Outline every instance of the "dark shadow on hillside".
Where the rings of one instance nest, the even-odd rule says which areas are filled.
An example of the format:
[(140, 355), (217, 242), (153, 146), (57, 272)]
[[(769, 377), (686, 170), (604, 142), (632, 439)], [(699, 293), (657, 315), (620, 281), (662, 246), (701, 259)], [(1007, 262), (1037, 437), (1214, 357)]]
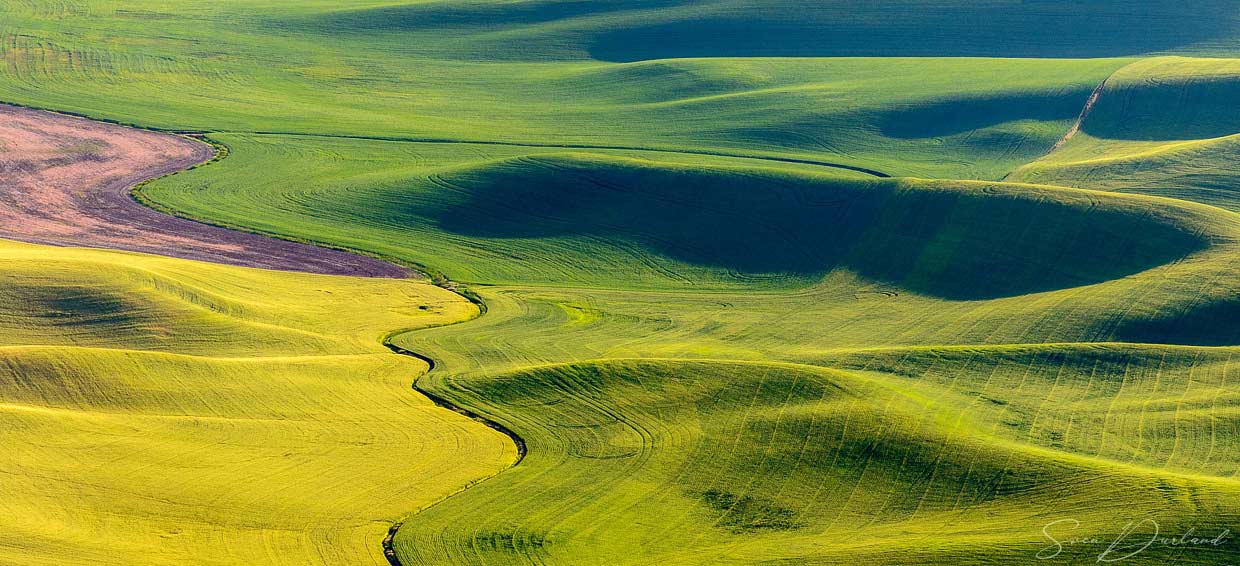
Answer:
[(1228, 36), (1236, 19), (1235, 3), (1219, 0), (1199, 2), (1187, 9), (1183, 2), (1168, 0), (1095, 0), (1067, 4), (1053, 0), (1026, 0), (1019, 2), (884, 0), (867, 2), (767, 2), (703, 10), (699, 16), (678, 21), (636, 24), (599, 33), (590, 47), (591, 56), (605, 61), (630, 61), (683, 57), (799, 56), (1061, 57), (1066, 58), (1111, 57), (1171, 51)]
[(1204, 346), (1225, 346), (1240, 345), (1240, 299), (1201, 303), (1177, 312), (1166, 312), (1157, 317), (1127, 321), (1116, 331), (1117, 339), (1130, 342), (1161, 344), (1174, 344)]
[(437, 2), (390, 6), (334, 12), (318, 18), (317, 25), (326, 31), (339, 32), (400, 32), (431, 31), (455, 28), (470, 28), (484, 31), (491, 29), (536, 24), (590, 15), (599, 15), (626, 10), (656, 8), (678, 4), (678, 0), (627, 0), (623, 2), (611, 2), (595, 0), (526, 0), (519, 2)]
[(10, 310), (7, 315), (38, 320), (40, 325), (48, 324), (80, 329), (85, 327), (111, 325), (126, 326), (138, 326), (152, 307), (138, 298), (128, 296), (120, 290), (82, 285), (62, 285), (51, 287), (14, 282), (6, 283), (6, 291), (20, 293), (28, 308), (21, 311)]
[[(581, 249), (636, 247), (656, 255), (732, 273), (793, 276), (809, 280), (841, 267), (924, 294), (955, 299), (987, 299), (1086, 285), (1129, 275), (1177, 259), (1205, 245), (1194, 236), (1121, 210), (1055, 202), (1047, 198), (984, 194), (982, 188), (957, 190), (909, 189), (894, 181), (863, 182), (756, 171), (736, 172), (655, 167), (638, 161), (543, 156), (499, 163), (438, 179), (452, 197), (431, 213), (443, 230), (475, 238), (528, 239), (534, 248), (539, 238), (581, 239)], [(595, 257), (586, 261), (631, 261), (631, 255), (619, 252), (613, 257)]]
[(1152, 79), (1140, 84), (1105, 90), (1080, 129), (1084, 132), (1097, 138), (1151, 141), (1185, 140), (1214, 138), (1240, 133), (1240, 76), (1225, 79), (1209, 80), (1200, 79), (1159, 81)]
[(967, 98), (937, 101), (920, 105), (910, 105), (877, 115), (874, 121), (884, 136), (905, 139), (912, 139), (949, 136), (1010, 122), (1025, 120), (1048, 121), (1073, 119), (1078, 116), (1092, 89), (1084, 88), (1072, 91), (1011, 96), (999, 96), (984, 98)]

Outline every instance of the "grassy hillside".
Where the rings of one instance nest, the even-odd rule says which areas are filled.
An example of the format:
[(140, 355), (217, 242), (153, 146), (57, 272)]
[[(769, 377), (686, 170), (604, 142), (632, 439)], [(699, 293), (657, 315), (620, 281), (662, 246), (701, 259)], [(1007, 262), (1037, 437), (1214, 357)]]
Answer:
[(1158, 0), (1134, 3), (1112, 0), (1066, 4), (1049, 0), (972, 2), (961, 0), (884, 0), (862, 4), (844, 1), (809, 2), (781, 0), (753, 2), (726, 0), (706, 3), (689, 13), (647, 11), (627, 21), (591, 26), (589, 53), (605, 60), (632, 60), (677, 57), (722, 56), (856, 56), (979, 57), (1112, 57), (1171, 51), (1235, 50), (1238, 24), (1233, 6), (1221, 1), (1196, 2), (1190, 11), (1178, 2)]
[[(170, 129), (288, 133), (678, 149), (786, 157), (843, 163), (900, 175), (992, 179), (1044, 154), (1066, 129), (1096, 85), (1126, 60), (1086, 60), (717, 58), (662, 60), (618, 65), (585, 59), (549, 60), (539, 55), (528, 38), (511, 38), (512, 44), (496, 50), (520, 59), (496, 61), (492, 54), (461, 60), (450, 45), (479, 45), (479, 36), (505, 35), (484, 17), (413, 14), (416, 31), (389, 31), (320, 21), (331, 13), (349, 23), (371, 11), (375, 22), (396, 25), (401, 19), (384, 11), (453, 10), (471, 6), (507, 15), (537, 8), (594, 10), (597, 3), (558, 3), (478, 3), (438, 2), (334, 12), (330, 4), (231, 2), (140, 6), (94, 1), (64, 12), (7, 6), (0, 35), (0, 100)], [(553, 25), (536, 19), (520, 24), (525, 31)], [(703, 14), (705, 7), (675, 8)], [(436, 25), (440, 16), (458, 24)], [(565, 37), (552, 26), (546, 33)], [(446, 43), (443, 34), (461, 39)]]
[[(1147, 354), (1122, 348), (1081, 350), (1049, 348), (1031, 353), (1000, 349), (956, 355), (960, 360), (993, 355), (1016, 358), (991, 372), (980, 362), (976, 371), (944, 379), (918, 371), (917, 359), (895, 353), (874, 357), (902, 361), (883, 370), (911, 372), (907, 377), (872, 371), (861, 373), (781, 365), (702, 362), (622, 361), (540, 367), (485, 379), (451, 380), (442, 387), (475, 405), (492, 407), (537, 446), (515, 471), (428, 510), (397, 536), (405, 563), (612, 563), (797, 562), (967, 563), (1024, 562), (1048, 545), (1037, 527), (1057, 517), (1074, 517), (1094, 536), (1119, 535), (1115, 515), (1156, 516), (1165, 530), (1193, 527), (1216, 534), (1236, 517), (1239, 500), (1230, 460), (1207, 472), (1213, 437), (1183, 438), (1175, 432), (1194, 416), (1157, 411), (1138, 425), (1140, 407), (1185, 405), (1189, 387), (1201, 401), (1216, 398), (1227, 354), (1185, 353), (1150, 376), (1130, 376), (1122, 388), (1120, 370)], [(1202, 550), (1194, 559), (1224, 562), (1235, 558), (1233, 549)], [(1074, 401), (1083, 405), (1074, 418), (1055, 417), (1056, 409)], [(1156, 548), (1134, 563), (1160, 563), (1170, 552)], [(1055, 367), (1035, 357), (1070, 357), (1078, 363)], [(1077, 546), (1059, 561), (1093, 558)], [(1217, 431), (1224, 436), (1236, 424), (1228, 417)], [(1204, 410), (1223, 410), (1218, 401), (1205, 401)], [(926, 352), (936, 363), (952, 354)]]
[[(1192, 210), (1182, 221), (1197, 226), (1213, 244), (1183, 259), (1104, 283), (1007, 298), (960, 301), (923, 296), (841, 270), (798, 292), (642, 292), (504, 286), (479, 289), (491, 310), (476, 322), (401, 335), (397, 341), (444, 361), (424, 386), (492, 416), (525, 438), (531, 454), (516, 469), (414, 517), (396, 536), (404, 563), (665, 563), (740, 562), (1021, 563), (1049, 547), (1042, 529), (1055, 521), (1077, 520), (1083, 527), (1055, 534), (1115, 540), (1129, 521), (1154, 520), (1165, 533), (1196, 529), (1216, 535), (1237, 517), (1232, 440), (1234, 358), (1235, 216), (1217, 209), (1138, 198), (1144, 211)], [(1130, 560), (1134, 563), (1226, 563), (1235, 550), (1154, 548)], [(1071, 545), (1058, 563), (1093, 562), (1104, 547)], [(1118, 343), (1201, 343), (1224, 348)], [(1101, 209), (1115, 196), (1092, 193)]]
[(564, 61), (590, 59), (624, 61), (693, 57), (856, 56), (1097, 58), (1165, 53), (1235, 53), (1240, 24), (1231, 4), (1221, 0), (1199, 0), (1189, 9), (1168, 0), (1150, 0), (1139, 5), (1113, 0), (1065, 5), (1052, 1), (883, 0), (862, 5), (836, 0), (809, 2), (801, 0), (537, 0), (515, 3), (504, 0), (381, 0), (286, 2), (231, 0), (209, 4), (147, 0), (88, 0), (68, 3), (38, 2), (12, 3), (3, 7), (7, 21), (25, 28), (32, 22), (51, 28), (90, 30), (97, 37), (117, 32), (140, 38), (155, 35), (160, 42), (130, 41), (128, 45), (153, 49), (190, 47), (209, 57), (217, 57), (220, 44), (252, 47), (248, 54), (259, 59), (263, 48), (287, 48), (293, 43), (326, 54), (332, 44), (421, 59), (473, 61)]
[[(465, 160), (458, 145), (439, 155), (428, 144), (372, 143), (366, 174), (351, 174), (338, 145), (318, 145), (319, 165), (264, 184), (220, 180), (260, 178), (239, 159), (155, 183), (146, 195), (200, 214), (292, 234), (319, 234), (356, 247), (426, 261), (476, 285), (489, 313), (471, 323), (400, 335), (397, 343), (438, 359), (440, 369), (423, 386), (501, 422), (525, 439), (530, 453), (517, 468), (412, 517), (395, 539), (402, 562), (701, 562), (703, 555), (752, 562), (780, 559), (829, 563), (856, 556), (879, 562), (961, 563), (985, 556), (1017, 561), (1046, 547), (1042, 526), (1066, 517), (1082, 521), (1092, 537), (1117, 537), (1116, 510), (1158, 520), (1162, 528), (1219, 530), (1236, 515), (1229, 442), (1231, 357), (1238, 223), (1231, 212), (1180, 201), (1029, 185), (877, 179), (828, 173), (810, 166), (686, 156), (541, 154)], [(811, 266), (790, 277), (739, 277), (752, 265)], [(405, 155), (418, 145), (417, 156), (387, 164), (383, 148)], [(1122, 345), (1114, 342), (1199, 344), (1226, 348)], [(1165, 549), (1142, 557), (1148, 563), (1164, 563)], [(835, 542), (859, 531), (865, 543)], [(1089, 547), (1077, 547), (1075, 560), (1092, 557)], [(668, 273), (633, 266), (667, 265)]]
[(1240, 212), (1240, 181), (1231, 170), (1240, 128), (1234, 100), (1240, 92), (1240, 61), (1233, 59), (1197, 59), (1170, 57), (1147, 60), (1126, 66), (1109, 79), (1077, 135), (1048, 156), (1015, 170), (1012, 179), (1169, 196), (1201, 202)]
[[(384, 564), (382, 537), (404, 517), (392, 545), (401, 564), (796, 563), (1008, 564), (1034, 562), (1051, 544), (1043, 529), (1079, 520), (1058, 536), (1115, 540), (1132, 521), (1141, 534), (1214, 536), (1240, 519), (1234, 353), (1240, 346), (1240, 217), (1229, 163), (1240, 127), (1233, 110), (1239, 75), (1234, 60), (1146, 56), (1152, 53), (1225, 54), (1240, 47), (1232, 3), (897, 0), (878, 2), (370, 0), (178, 2), (91, 0), (0, 5), (0, 99), (156, 128), (200, 131), (229, 150), (224, 160), (142, 186), (143, 202), (215, 224), (354, 249), (418, 265), (479, 297), (486, 313), (450, 292), (418, 282), (291, 275), (116, 253), (0, 243), (0, 473), (0, 564)], [(1125, 563), (1212, 564), (1240, 561), (1236, 544), (1183, 546), (1157, 543)], [(497, 431), (435, 406), (408, 386), (428, 365), (382, 347), (391, 342), (436, 362), (417, 387), (520, 435), (526, 453)], [(1047, 563), (1095, 563), (1107, 545), (1080, 541)]]
[(516, 455), (505, 437), (416, 396), (408, 386), (426, 367), (416, 360), (392, 356), (379, 342), (392, 329), (422, 327), (466, 319), (476, 312), (471, 304), (441, 289), (415, 282), (300, 275), (235, 268), (130, 254), (0, 243), (3, 285), (0, 295), (0, 412), (1, 474), (0, 564), (386, 564), (378, 543), (392, 521), (499, 470)]
[[(390, 256), (415, 259), (466, 281), (484, 283), (583, 283), (591, 286), (672, 287), (767, 284), (806, 285), (839, 268), (928, 295), (960, 299), (1015, 295), (1098, 282), (1137, 272), (1188, 254), (1201, 246), (1192, 230), (1150, 220), (1133, 200), (1100, 201), (1074, 193), (1025, 187), (864, 179), (853, 173), (842, 177), (830, 168), (783, 170), (750, 161), (642, 154), (663, 161), (598, 154), (545, 153), (493, 159), (464, 159), (459, 147), (429, 144), (320, 142), (280, 137), (278, 146), (265, 139), (225, 138), (238, 154), (225, 162), (144, 187), (144, 196), (187, 213), (295, 237), (317, 237)], [(512, 148), (474, 147), (479, 152), (512, 153)], [(293, 158), (273, 167), (273, 154)]]
[(361, 2), (339, 7), (324, 3), (285, 9), (265, 23), (278, 30), (303, 29), (339, 40), (360, 39), (395, 44), (421, 56), (475, 59), (576, 59), (586, 57), (616, 61), (694, 57), (841, 56), (990, 57), (1110, 57), (1152, 53), (1236, 50), (1240, 24), (1231, 4), (1217, 0), (1197, 1), (1189, 11), (1181, 4), (1164, 0), (1145, 1), (1139, 5), (1113, 0), (1065, 5), (1052, 1), (884, 0), (862, 4), (842, 1), (766, 0), (745, 2), (734, 0), (644, 0), (632, 1), (538, 0), (516, 4), (502, 0), (469, 0), (465, 1)]

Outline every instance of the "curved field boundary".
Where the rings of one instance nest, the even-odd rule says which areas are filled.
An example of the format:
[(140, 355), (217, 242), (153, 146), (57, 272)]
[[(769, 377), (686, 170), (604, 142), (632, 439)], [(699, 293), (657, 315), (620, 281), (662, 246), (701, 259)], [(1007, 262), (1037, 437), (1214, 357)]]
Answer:
[(0, 187), (0, 237), (40, 244), (125, 250), (240, 266), (324, 274), (397, 278), (409, 276), (407, 270), (392, 263), (352, 253), (235, 231), (161, 213), (134, 201), (130, 189), (141, 182), (201, 165), (217, 157), (214, 147), (193, 138), (99, 122), (80, 117), (0, 104), (0, 169), (5, 181)]
[[(40, 244), (125, 250), (224, 264), (279, 270), (362, 277), (403, 278), (410, 272), (397, 264), (344, 249), (330, 248), (206, 223), (157, 210), (131, 192), (134, 187), (149, 180), (193, 168), (221, 157), (214, 146), (186, 136), (135, 128), (50, 111), (0, 104), (0, 172), (5, 173), (6, 183), (0, 186), (0, 237)], [(417, 378), (411, 387), (436, 405), (465, 416), (510, 437), (519, 455), (507, 470), (521, 461), (527, 452), (524, 440), (503, 426), (417, 387)], [(381, 544), (389, 563), (400, 566), (391, 540), (404, 521), (397, 521)], [(393, 353), (418, 358), (434, 369), (434, 359), (383, 341)], [(446, 281), (438, 282), (476, 304), (480, 300)], [(467, 484), (463, 490), (494, 475)], [(486, 313), (485, 305), (479, 304), (480, 313)]]
[[(427, 374), (423, 374), (413, 381), (412, 389), (431, 400), (437, 406), (452, 411), (506, 435), (515, 444), (518, 453), (516, 459), (507, 467), (493, 475), (479, 479), (444, 497), (436, 503), (443, 501), (518, 465), (525, 457), (528, 451), (526, 441), (515, 432), (502, 424), (488, 419), (480, 414), (460, 406), (435, 393), (420, 387), (418, 382)], [(394, 538), (409, 516), (418, 514), (436, 504), (431, 505), (415, 511), (392, 525), (382, 542), (384, 556), (392, 566), (403, 566), (394, 547)], [(428, 366), (427, 375), (436, 368), (436, 363), (432, 358), (394, 344), (390, 339), (401, 333), (396, 333), (383, 341), (384, 346), (396, 354), (412, 357), (422, 361)]]
[[(1087, 99), (1082, 109), (1077, 118), (1067, 132), (1056, 141), (1042, 156), (1043, 158), (1053, 153), (1061, 148), (1077, 134), (1099, 100), (1111, 78), (1123, 68), (1121, 68), (1106, 77), (1096, 86)], [(999, 180), (1004, 181), (1021, 168), (1020, 167), (1005, 174)]]
[(879, 178), (891, 178), (893, 175), (877, 170), (859, 166), (819, 160), (705, 150), (609, 145), (547, 143), (539, 142), (514, 142), (487, 140), (470, 140), (445, 138), (393, 137), (338, 134), (324, 134), (296, 132), (262, 131), (214, 131), (197, 133), (211, 134), (209, 133), (291, 136), (413, 143), (441, 144), (484, 145), (514, 147), (626, 151), (713, 156), (818, 166), (856, 172)]

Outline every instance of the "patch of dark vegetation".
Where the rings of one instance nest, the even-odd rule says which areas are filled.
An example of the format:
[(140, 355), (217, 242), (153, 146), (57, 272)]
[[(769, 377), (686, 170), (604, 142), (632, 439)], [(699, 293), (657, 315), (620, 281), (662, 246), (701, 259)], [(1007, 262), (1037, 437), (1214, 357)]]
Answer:
[(382, 547), (384, 555), (391, 566), (402, 566), (402, 564), (397, 553), (396, 554), (394, 543), (395, 537), (399, 530), (404, 525), (403, 521), (394, 523), (390, 528), (382, 542)]
[(118, 9), (113, 12), (117, 17), (147, 20), (170, 20), (175, 19), (179, 16), (173, 14), (149, 10), (133, 9)]
[(123, 324), (144, 318), (151, 306), (128, 298), (119, 292), (110, 289), (73, 285), (49, 287), (6, 281), (6, 294), (11, 293), (21, 295), (28, 308), (22, 312), (7, 312), (8, 316), (26, 316), (42, 319), (46, 322), (60, 326), (71, 327), (101, 324)]
[(134, 309), (132, 305), (118, 297), (84, 288), (75, 289), (65, 288), (62, 293), (45, 299), (43, 312), (53, 316), (58, 315), (64, 315), (72, 317), (89, 316), (121, 316)]
[(804, 526), (795, 520), (795, 511), (781, 506), (770, 500), (759, 499), (749, 495), (739, 495), (717, 489), (710, 489), (697, 494), (703, 503), (720, 514), (717, 525), (738, 532), (766, 530), (794, 530)]
[[(581, 249), (603, 251), (602, 243), (628, 256), (634, 246), (673, 260), (731, 274), (790, 277), (811, 281), (843, 267), (872, 280), (933, 296), (961, 300), (981, 300), (1069, 288), (1121, 278), (1183, 257), (1208, 245), (1201, 237), (1120, 205), (1109, 206), (1075, 196), (1046, 195), (992, 185), (988, 187), (892, 180), (857, 181), (787, 173), (717, 170), (670, 166), (584, 154), (565, 154), (512, 159), (436, 177), (444, 199), (434, 203), (410, 202), (408, 210), (393, 208), (393, 219), (418, 223), (428, 212), (443, 230), (475, 238), (582, 240)], [(599, 261), (596, 254), (575, 261)]]

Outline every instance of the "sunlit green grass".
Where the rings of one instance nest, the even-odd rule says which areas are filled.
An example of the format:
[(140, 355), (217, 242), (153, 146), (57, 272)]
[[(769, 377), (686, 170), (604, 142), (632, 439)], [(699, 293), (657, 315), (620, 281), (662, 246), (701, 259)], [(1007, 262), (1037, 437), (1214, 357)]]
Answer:
[(430, 19), (411, 32), (354, 31), (320, 22), (333, 7), (327, 4), (229, 2), (179, 6), (94, 3), (60, 18), (13, 6), (6, 15), (7, 28), (0, 35), (0, 100), (82, 113), (118, 121), (174, 129), (244, 132), (272, 132), (677, 149), (810, 159), (860, 166), (900, 175), (994, 179), (1046, 152), (1075, 116), (1092, 89), (1126, 59), (698, 58), (614, 64), (573, 57), (520, 56), (523, 39), (513, 37), (501, 62), (492, 55), (461, 57), (442, 36), (451, 35), (469, 45), (504, 33), (459, 25), (440, 30)]
[[(1237, 217), (1216, 208), (1167, 199), (1018, 184), (874, 179), (815, 167), (685, 155), (575, 153), (403, 142), (358, 143), (355, 155), (339, 140), (231, 136), (226, 141), (242, 155), (326, 156), (306, 168), (259, 168), (281, 159), (231, 160), (148, 186), (145, 195), (182, 211), (299, 237), (315, 234), (362, 249), (424, 261), (471, 285), (489, 307), (486, 316), (468, 323), (399, 335), (396, 343), (439, 360), (440, 368), (420, 385), (497, 420), (525, 438), (531, 454), (516, 468), (411, 518), (395, 539), (404, 562), (684, 562), (791, 560), (831, 563), (859, 555), (878, 562), (960, 563), (1026, 559), (1048, 545), (1041, 527), (1059, 519), (1081, 520), (1090, 536), (1115, 538), (1127, 522), (1155, 516), (1163, 528), (1220, 530), (1236, 515), (1232, 468), (1231, 350), (1204, 347), (1234, 344)], [(1129, 346), (1120, 342), (1193, 344), (1189, 347)], [(1078, 547), (1071, 556), (1081, 561), (1102, 550)], [(1166, 561), (1166, 550), (1142, 557), (1150, 564)]]
[[(1234, 5), (1209, 1), (1189, 10), (1176, 3), (898, 2), (883, 4), (698, 2), (115, 2), (97, 1), (0, 7), (0, 99), (166, 129), (201, 130), (231, 151), (225, 160), (143, 186), (142, 199), (171, 212), (259, 232), (353, 248), (418, 265), (480, 296), (487, 312), (430, 285), (268, 273), (119, 254), (4, 245), (0, 311), (0, 410), (5, 447), (0, 564), (383, 564), (380, 541), (392, 521), (408, 515), (394, 542), (401, 563), (811, 563), (1009, 564), (1034, 562), (1052, 521), (1081, 521), (1062, 537), (1115, 538), (1129, 521), (1156, 520), (1163, 533), (1214, 536), (1240, 519), (1234, 349), (1240, 344), (1240, 228), (1233, 176), (1235, 61), (1144, 56), (1153, 53), (1225, 53), (1234, 48)], [(514, 462), (517, 447), (496, 432), (440, 409), (407, 389), (424, 365), (386, 353), (379, 340), (397, 331), (392, 342), (437, 361), (417, 386), (499, 423), (524, 439), (528, 453), (518, 466), (456, 494)], [(1151, 548), (1127, 563), (1232, 563), (1240, 546)], [(1082, 544), (1048, 563), (1094, 563), (1106, 545)], [(1102, 80), (1101, 96), (1073, 139), (1055, 148)]]
[[(518, 468), (419, 515), (396, 538), (405, 563), (501, 562), (652, 563), (771, 562), (1024, 563), (1049, 544), (1040, 527), (1058, 519), (1080, 520), (1082, 529), (1059, 534), (1116, 538), (1129, 518), (1157, 517), (1160, 527), (1174, 533), (1192, 527), (1216, 537), (1235, 518), (1240, 498), (1231, 457), (1209, 464), (1236, 424), (1225, 387), (1227, 352), (1184, 351), (1177, 355), (1120, 347), (1050, 347), (852, 354), (850, 363), (867, 369), (859, 372), (770, 364), (617, 360), (532, 368), (487, 378), (445, 379), (436, 388), (493, 411), (537, 446)], [(1075, 545), (1060, 560), (1092, 560), (1089, 545)], [(1228, 561), (1228, 549), (1207, 548), (1193, 559)], [(1177, 434), (1211, 420), (1219, 436)], [(1170, 553), (1162, 547), (1132, 561), (1160, 564)], [(941, 376), (926, 367), (972, 360)], [(1126, 365), (1152, 369), (1150, 357), (1163, 360), (1158, 370), (1124, 373)]]
[(1, 243), (0, 306), (0, 470), (0, 564), (228, 564), (385, 563), (379, 543), (392, 522), (508, 465), (516, 453), (505, 437), (416, 396), (408, 387), (427, 367), (416, 360), (391, 355), (379, 342), (392, 329), (422, 327), (468, 319), (476, 312), (468, 302), (425, 283), (277, 273), (128, 254)]

